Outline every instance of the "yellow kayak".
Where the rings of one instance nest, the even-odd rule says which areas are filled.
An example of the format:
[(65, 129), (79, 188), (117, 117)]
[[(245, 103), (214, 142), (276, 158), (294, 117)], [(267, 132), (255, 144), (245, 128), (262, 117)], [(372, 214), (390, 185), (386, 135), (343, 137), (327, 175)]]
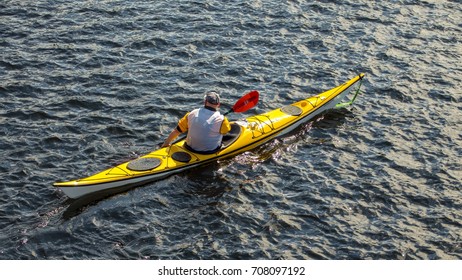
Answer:
[(269, 112), (249, 117), (244, 120), (231, 122), (232, 131), (223, 137), (223, 143), (221, 149), (211, 154), (203, 154), (191, 151), (185, 146), (185, 140), (180, 141), (168, 147), (158, 149), (138, 158), (108, 169), (88, 177), (70, 181), (54, 183), (54, 186), (60, 189), (71, 198), (76, 198), (97, 192), (114, 191), (137, 186), (161, 179), (180, 172), (221, 159), (233, 156), (255, 148), (275, 138), (291, 131), (326, 110), (351, 104), (354, 100), (359, 91), (359, 86), (354, 97), (348, 102), (342, 102), (350, 92), (351, 87), (363, 78), (364, 74), (361, 74), (339, 86), (284, 107), (273, 110)]

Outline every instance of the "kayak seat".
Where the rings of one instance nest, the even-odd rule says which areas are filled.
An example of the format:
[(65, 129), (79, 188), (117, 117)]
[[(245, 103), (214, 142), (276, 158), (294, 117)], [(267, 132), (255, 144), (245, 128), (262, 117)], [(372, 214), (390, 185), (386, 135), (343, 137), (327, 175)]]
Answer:
[(222, 142), (221, 146), (218, 148), (214, 150), (210, 151), (197, 151), (192, 148), (185, 142), (183, 146), (188, 150), (197, 154), (213, 154), (221, 150), (226, 148), (237, 140), (240, 135), (242, 131), (242, 130), (241, 126), (235, 123), (231, 123), (231, 129), (227, 134), (223, 135)]

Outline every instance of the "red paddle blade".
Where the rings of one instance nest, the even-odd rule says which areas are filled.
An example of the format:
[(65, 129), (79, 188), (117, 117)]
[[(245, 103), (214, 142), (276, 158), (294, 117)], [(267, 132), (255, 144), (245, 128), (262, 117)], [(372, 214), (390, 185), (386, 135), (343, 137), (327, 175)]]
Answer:
[(255, 90), (248, 93), (244, 96), (239, 99), (232, 108), (233, 113), (234, 112), (244, 112), (252, 108), (258, 103), (259, 99), (259, 92)]

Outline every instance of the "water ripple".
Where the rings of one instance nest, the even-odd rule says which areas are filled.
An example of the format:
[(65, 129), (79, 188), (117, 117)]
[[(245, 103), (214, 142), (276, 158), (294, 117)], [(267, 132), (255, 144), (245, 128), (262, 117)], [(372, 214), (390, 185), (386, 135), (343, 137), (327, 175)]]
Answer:
[[(92, 2), (6, 0), (0, 4), (0, 24), (2, 55), (0, 59), (0, 145), (2, 186), (0, 195), (1, 259), (461, 259), (462, 179), (461, 56), (460, 40), (462, 9), (454, 1), (424, 2), (408, 1), (375, 3), (368, 1), (317, 2), (295, 1), (253, 1), (249, 3), (222, 3), (215, 0), (138, 2), (120, 0)], [(249, 90), (258, 89), (262, 96), (258, 107), (236, 118), (266, 111), (333, 87), (360, 72), (367, 72), (363, 91), (354, 107), (327, 113), (300, 127), (294, 132), (246, 153), (110, 197), (95, 197), (90, 200), (70, 200), (50, 185), (55, 181), (84, 176), (136, 157), (151, 150), (166, 137), (179, 118), (195, 106), (200, 106), (204, 91), (211, 89), (220, 91), (227, 107)]]

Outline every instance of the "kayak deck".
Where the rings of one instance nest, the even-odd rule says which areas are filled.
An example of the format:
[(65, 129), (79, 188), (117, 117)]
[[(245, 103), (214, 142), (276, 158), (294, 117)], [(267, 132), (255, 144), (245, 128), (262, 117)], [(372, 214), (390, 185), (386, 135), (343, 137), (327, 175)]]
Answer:
[(364, 74), (360, 75), (337, 87), (322, 93), (281, 108), (276, 109), (266, 113), (249, 117), (244, 120), (232, 122), (232, 131), (224, 137), (222, 148), (214, 153), (203, 154), (191, 151), (185, 146), (185, 139), (165, 148), (161, 148), (134, 160), (126, 162), (85, 178), (64, 182), (58, 182), (53, 185), (59, 188), (71, 198), (76, 198), (91, 193), (115, 188), (136, 186), (160, 179), (219, 159), (230, 157), (257, 147), (279, 136), (289, 132), (308, 120), (324, 111), (335, 107), (346, 96), (350, 87), (362, 78)]

